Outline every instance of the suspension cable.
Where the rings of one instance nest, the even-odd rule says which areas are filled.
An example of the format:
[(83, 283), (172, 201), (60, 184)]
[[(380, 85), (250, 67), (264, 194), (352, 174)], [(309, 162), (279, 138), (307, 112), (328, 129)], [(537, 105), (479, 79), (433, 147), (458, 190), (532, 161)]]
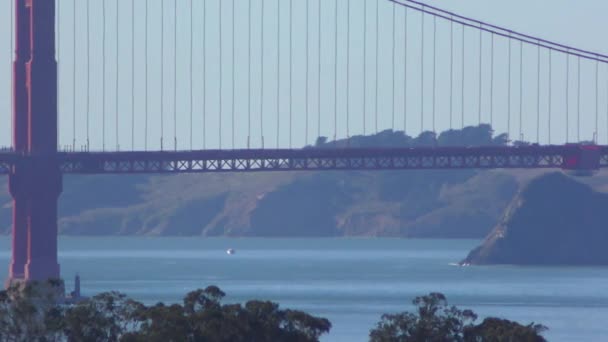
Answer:
[(523, 126), (522, 122), (523, 118), (523, 89), (524, 85), (523, 78), (523, 44), (520, 40), (520, 76), (519, 74), (520, 82), (520, 87), (519, 92), (520, 90), (519, 99), (519, 135), (518, 139), (520, 139), (520, 141), (523, 141)]
[(437, 65), (436, 61), (437, 47), (436, 41), (437, 41), (436, 35), (437, 31), (436, 21), (436, 17), (433, 17), (433, 88), (432, 99), (433, 103), (432, 106), (432, 124), (433, 132), (436, 133), (436, 76), (436, 69)]
[[(420, 123), (420, 133), (421, 135), (424, 131), (424, 74), (424, 52), (425, 44), (424, 46), (425, 30), (425, 13), (421, 12), (421, 56), (420, 54), (421, 62), (420, 68), (421, 72), (421, 80), (420, 78), (421, 86), (421, 102)], [(424, 10), (424, 5), (423, 8)]]
[(453, 21), (450, 21), (450, 99), (449, 120), (450, 130), (454, 129), (453, 128), (453, 93), (454, 65), (454, 34)]
[(338, 63), (338, 0), (334, 0), (335, 5), (334, 12), (335, 16), (334, 21), (335, 25), (334, 26), (334, 135), (333, 139), (335, 144), (337, 141), (337, 102), (338, 80), (338, 67), (337, 69)]
[(490, 77), (490, 125), (493, 130), (495, 129), (494, 126), (493, 116), (494, 108), (494, 35), (492, 32), (491, 39), (491, 56)]
[(102, 122), (102, 151), (105, 151), (105, 136), (106, 114), (106, 2), (102, 0), (102, 61)]
[(148, 33), (149, 27), (148, 23), (149, 19), (148, 1), (146, 0), (144, 2), (144, 13), (145, 20), (144, 37), (144, 62), (145, 66), (144, 81), (144, 111), (145, 115), (144, 134), (144, 150), (147, 151), (148, 147), (148, 123), (149, 109), (148, 92), (149, 88), (148, 81), (149, 61), (148, 54)]
[(375, 101), (374, 105), (375, 109), (375, 133), (378, 134), (378, 106), (379, 84), (379, 5), (380, 1), (376, 1), (376, 23), (375, 31), (376, 35), (375, 40)]
[(527, 44), (537, 46), (540, 42), (541, 47), (555, 51), (568, 54), (590, 60), (598, 60), (601, 62), (608, 62), (608, 55), (603, 55), (599, 53), (583, 50), (535, 37), (530, 36), (494, 25), (469, 18), (464, 17), (454, 13), (447, 11), (419, 2), (411, 0), (388, 0), (397, 4), (406, 7), (438, 17), (445, 20), (450, 20), (465, 26), (478, 29), (480, 24), (484, 26), (483, 31), (495, 34), (506, 38), (510, 38)]
[(551, 127), (552, 109), (552, 51), (550, 50), (549, 49), (548, 54), (549, 61), (548, 64), (549, 75), (548, 92), (548, 143), (550, 146), (551, 142), (551, 131), (552, 125)]
[(174, 150), (177, 150), (177, 1), (174, 1), (173, 10), (173, 25), (174, 23), (173, 31), (174, 35), (173, 40), (173, 86), (173, 112), (174, 144)]
[(569, 55), (566, 55), (566, 93), (565, 97), (566, 105), (566, 143), (570, 142), (569, 141), (569, 76), (570, 72), (569, 68), (570, 66)]
[(164, 8), (165, 10), (164, 0), (161, 0), (161, 12), (160, 10), (161, 22), (160, 47), (161, 51), (160, 72), (160, 85), (161, 89), (160, 98), (160, 148), (162, 152), (164, 149), (163, 143), (164, 131)]
[(597, 145), (599, 138), (598, 140), (599, 129), (598, 125), (599, 117), (599, 63), (600, 62), (596, 61), (595, 70), (595, 124), (594, 141)]
[(403, 130), (405, 136), (407, 133), (407, 114), (408, 84), (407, 80), (408, 70), (407, 68), (408, 64), (408, 8), (404, 6), (404, 81), (403, 104), (403, 108), (404, 112), (403, 117), (404, 123)]
[[(10, 6), (9, 12), (10, 16), (10, 44), (9, 48), (10, 50), (9, 57), (9, 61), (11, 68), (13, 63), (14, 55), (14, 33), (15, 35), (14, 28), (14, 21), (15, 21), (14, 17), (15, 13), (14, 6), (14, 0), (9, 0)], [(10, 130), (11, 138), (10, 145), (14, 151), (15, 147), (14, 125), (16, 124), (12, 120), (12, 126)], [(13, 96), (10, 96), (10, 111), (12, 115), (14, 108), (14, 100)], [(56, 59), (58, 59), (57, 56), (57, 51), (56, 54)], [(57, 28), (55, 32), (58, 32)], [(12, 68), (11, 71), (12, 73)]]
[(135, 150), (135, 93), (135, 0), (132, 0), (131, 3), (131, 95), (131, 150)]
[(293, 35), (293, 0), (289, 0), (289, 148), (292, 149), (292, 135), (293, 113), (293, 99), (292, 95), (293, 87), (293, 41), (292, 37)]
[(115, 7), (116, 15), (115, 50), (115, 60), (116, 64), (115, 71), (115, 132), (115, 142), (116, 150), (119, 150), (119, 71), (119, 28), (119, 4), (118, 0), (116, 0)]
[(193, 0), (191, 0), (189, 5), (190, 9), (189, 30), (189, 39), (190, 37), (189, 46), (189, 91), (190, 103), (189, 107), (190, 115), (190, 150), (193, 150), (193, 114), (194, 110), (193, 87), (193, 53), (194, 41), (193, 37), (194, 33), (193, 22)]
[(218, 13), (219, 11), (218, 20), (218, 38), (219, 66), (219, 84), (218, 113), (218, 143), (219, 149), (222, 149), (222, 124), (223, 104), (222, 100), (223, 90), (223, 53), (222, 48), (223, 46), (222, 41), (223, 37), (222, 32), (222, 1), (220, 0), (218, 3)]
[[(346, 54), (346, 134), (348, 147), (350, 144), (350, 0), (346, 0), (347, 2), (347, 30), (346, 35), (347, 35), (346, 39), (347, 43)], [(393, 115), (394, 117), (394, 110)]]
[(86, 45), (87, 63), (86, 86), (86, 147), (86, 151), (89, 151), (90, 147), (90, 98), (91, 94), (90, 89), (91, 68), (90, 47), (91, 36), (90, 35), (90, 0), (86, 0), (86, 32), (87, 38)]
[(513, 40), (509, 39), (508, 44), (508, 75), (507, 106), (507, 135), (510, 141), (511, 135), (511, 89), (512, 81), (511, 83), (512, 73), (512, 41)]
[(306, 16), (305, 14), (306, 26), (305, 25), (306, 32), (305, 37), (306, 43), (306, 48), (305, 55), (306, 53), (305, 80), (305, 146), (309, 145), (308, 144), (309, 120), (309, 0), (306, 0), (305, 4), (306, 6)]
[(465, 31), (466, 27), (462, 26), (462, 73), (461, 96), (461, 107), (462, 105), (461, 114), (462, 118), (461, 119), (461, 123), (462, 127), (460, 128), (464, 129), (465, 123), (465, 46), (466, 48), (465, 42), (466, 44), (465, 37)]
[(366, 101), (367, 89), (367, 25), (368, 27), (367, 20), (367, 1), (363, 1), (363, 62), (363, 90), (362, 103), (363, 101), (362, 108), (363, 108), (362, 115), (362, 119), (363, 135), (366, 136), (366, 119), (367, 105)]
[(206, 5), (206, 1), (202, 1), (203, 5), (203, 9), (202, 18), (203, 16), (202, 25), (202, 35), (203, 43), (202, 41), (203, 55), (203, 70), (202, 85), (203, 89), (202, 93), (202, 113), (203, 125), (202, 129), (203, 133), (203, 149), (206, 149), (206, 140), (207, 135), (206, 133), (207, 129), (206, 120), (207, 96), (207, 90), (206, 92), (207, 84), (206, 80), (207, 72), (207, 48), (206, 39), (207, 33), (206, 16), (207, 12)]
[[(281, 41), (280, 37), (281, 29), (281, 0), (277, 0), (277, 55), (276, 72), (277, 76), (276, 87), (276, 110), (277, 114), (276, 131), (276, 148), (278, 149), (280, 145), (280, 96), (281, 80), (280, 75), (281, 67), (280, 69), (281, 61)], [(262, 32), (263, 30), (263, 24), (262, 26)], [(262, 50), (263, 52), (263, 45)], [(263, 33), (262, 36), (263, 39)]]
[(252, 67), (251, 69), (252, 62), (252, 58), (251, 54), (252, 48), (251, 26), (252, 20), (252, 10), (251, 1), (247, 1), (248, 7), (248, 82), (247, 80), (248, 88), (248, 101), (247, 99), (248, 105), (248, 113), (247, 128), (248, 126), (247, 135), (247, 149), (251, 148), (251, 111), (252, 113), (251, 104), (251, 99), (252, 97), (251, 92), (252, 86), (251, 88), (251, 83)]
[(317, 114), (318, 118), (317, 123), (317, 138), (321, 138), (321, 79), (322, 71), (321, 67), (322, 63), (321, 56), (321, 41), (322, 23), (321, 19), (322, 9), (321, 0), (319, 0), (318, 3), (318, 38), (317, 36), (318, 42), (318, 68), (317, 91)]
[(72, 151), (75, 151), (76, 145), (76, 107), (77, 89), (76, 78), (77, 80), (76, 53), (76, 0), (74, 0), (73, 6), (72, 8), (73, 12), (72, 25), (73, 30), (72, 34), (73, 42), (73, 51), (72, 58), (73, 56), (72, 75), (73, 96), (72, 101), (72, 112), (73, 116), (72, 121), (72, 132), (73, 136), (72, 145)]
[(391, 22), (392, 28), (392, 70), (391, 74), (392, 78), (392, 108), (391, 112), (392, 118), (392, 123), (391, 127), (394, 131), (395, 125), (395, 100), (396, 102), (395, 86), (396, 76), (395, 78), (396, 50), (396, 4), (393, 3), (392, 8), (392, 24)]
[[(62, 67), (61, 48), (61, 2), (58, 0), (56, 0), (57, 31), (56, 30), (57, 40), (57, 47), (56, 52), (58, 64), (57, 62), (57, 88), (61, 89), (62, 72), (63, 66)], [(57, 97), (58, 114), (57, 135), (59, 140), (61, 128), (61, 117), (62, 105), (61, 96)], [(14, 30), (14, 21), (11, 26), (11, 30)], [(13, 6), (14, 0), (8, 0), (11, 1), (11, 6)], [(16, 32), (12, 32), (11, 37), (14, 37), (15, 33)], [(14, 9), (10, 12), (14, 14)]]
[[(478, 96), (478, 125), (481, 125), (482, 115), (482, 86), (483, 80), (482, 76), (483, 68), (483, 30), (481, 29), (479, 31), (479, 73)], [(480, 23), (480, 29), (482, 26)]]
[(231, 127), (232, 149), (235, 150), (235, 74), (236, 70), (235, 51), (235, 31), (236, 27), (235, 22), (235, 0), (232, 0), (232, 71), (232, 75), (231, 107)]
[(537, 111), (536, 134), (536, 143), (540, 145), (540, 94), (541, 88), (540, 90), (541, 84), (540, 86), (541, 78), (541, 50), (539, 46), (537, 49)]
[[(260, 55), (261, 53), (260, 60), (261, 73), (260, 80), (260, 132), (261, 144), (262, 150), (265, 146), (264, 137), (264, 124), (263, 126), (264, 118), (264, 28), (265, 4), (265, 0), (262, 0), (261, 5), (261, 15), (260, 44), (261, 48)], [(277, 130), (277, 148), (279, 136)], [(279, 114), (277, 106), (277, 117)], [(279, 66), (277, 62), (277, 69), (278, 71)], [(277, 97), (277, 105), (278, 103), (278, 95)], [(280, 49), (278, 45), (277, 50)], [(279, 74), (277, 71), (277, 73), (277, 78)]]
[(581, 142), (580, 135), (580, 119), (581, 113), (580, 96), (581, 96), (580, 92), (581, 88), (580, 73), (581, 69), (580, 58), (579, 56), (577, 59), (577, 143)]

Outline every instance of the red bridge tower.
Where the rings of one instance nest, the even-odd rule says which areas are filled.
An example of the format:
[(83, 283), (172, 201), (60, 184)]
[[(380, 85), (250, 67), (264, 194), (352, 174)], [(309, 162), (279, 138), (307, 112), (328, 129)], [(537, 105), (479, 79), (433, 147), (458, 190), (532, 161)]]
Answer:
[(57, 258), (57, 208), (58, 198), (62, 190), (62, 175), (54, 158), (57, 151), (57, 63), (55, 59), (55, 0), (14, 0), (16, 15), (16, 48), (13, 69), (13, 147), (17, 153), (28, 156), (14, 166), (9, 176), (9, 187), (13, 200), (13, 227), (12, 256), (7, 284), (60, 278), (60, 270)]

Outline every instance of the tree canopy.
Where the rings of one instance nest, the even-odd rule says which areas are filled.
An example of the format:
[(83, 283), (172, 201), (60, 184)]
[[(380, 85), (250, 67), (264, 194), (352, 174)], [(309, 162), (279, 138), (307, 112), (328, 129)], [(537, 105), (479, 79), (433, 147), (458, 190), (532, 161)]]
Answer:
[(266, 341), (290, 341), (301, 342), (318, 341), (321, 335), (329, 332), (331, 324), (327, 319), (313, 316), (301, 311), (280, 308), (278, 304), (268, 301), (251, 300), (243, 304), (221, 304), (226, 294), (214, 285), (188, 293), (183, 300), (183, 304), (168, 305), (161, 303), (148, 307), (117, 292), (103, 293), (75, 304), (67, 305), (58, 303), (56, 298), (34, 294), (31, 286), (23, 288), (12, 288), (0, 292), (0, 341), (81, 341), (94, 342), (117, 341), (132, 342), (233, 341), (237, 342)]
[(394, 314), (385, 314), (370, 333), (370, 342), (490, 342), (510, 342), (514, 341), (541, 342), (547, 341), (540, 335), (547, 328), (538, 324), (523, 325), (508, 320), (495, 318), (487, 318), (479, 325), (474, 324), (478, 317), (472, 310), (461, 310), (454, 306), (449, 306), (445, 295), (438, 293), (431, 293), (428, 295), (415, 298), (412, 303), (416, 306), (416, 313), (406, 312)]

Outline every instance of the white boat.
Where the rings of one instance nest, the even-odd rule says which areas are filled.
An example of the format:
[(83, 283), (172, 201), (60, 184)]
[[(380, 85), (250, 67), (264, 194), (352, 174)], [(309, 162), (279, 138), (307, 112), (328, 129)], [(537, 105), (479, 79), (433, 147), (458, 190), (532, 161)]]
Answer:
[(227, 250), (226, 249), (226, 253), (229, 255), (232, 255), (236, 253), (236, 251), (234, 249), (230, 248)]

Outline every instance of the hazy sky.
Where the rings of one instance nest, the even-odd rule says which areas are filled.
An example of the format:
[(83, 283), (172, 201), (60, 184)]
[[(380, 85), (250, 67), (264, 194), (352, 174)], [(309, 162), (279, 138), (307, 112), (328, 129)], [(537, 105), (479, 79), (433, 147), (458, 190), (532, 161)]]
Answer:
[[(174, 52), (173, 0), (165, 0), (163, 86), (161, 90), (161, 0), (148, 0), (148, 149), (159, 149), (163, 115), (164, 148), (173, 149), (175, 132), (179, 149), (189, 149), (192, 125), (192, 148), (219, 148), (220, 112), (223, 149), (232, 147), (232, 117), (234, 108), (235, 147), (246, 147), (249, 133), (251, 147), (261, 146), (262, 128), (266, 147), (275, 147), (277, 136), (277, 102), (280, 115), (278, 130), (280, 147), (289, 147), (289, 117), (292, 112), (292, 147), (313, 142), (317, 134), (319, 106), (321, 115), (321, 135), (334, 137), (334, 119), (338, 122), (337, 137), (357, 134), (375, 132), (376, 98), (379, 114), (378, 129), (406, 127), (409, 134), (419, 134), (421, 125), (420, 114), (424, 110), (424, 130), (432, 129), (432, 112), (435, 107), (437, 131), (449, 128), (449, 115), (451, 107), (454, 127), (460, 127), (463, 107), (466, 125), (477, 123), (479, 112), (479, 32), (465, 29), (464, 103), (462, 99), (462, 28), (454, 25), (454, 72), (450, 88), (450, 24), (437, 20), (437, 47), (435, 61), (435, 98), (433, 102), (433, 18), (425, 15), (424, 67), (421, 63), (422, 20), (419, 13), (409, 9), (405, 27), (404, 9), (395, 6), (395, 66), (393, 70), (392, 22), (394, 5), (387, 0), (379, 0), (378, 98), (375, 81), (375, 0), (350, 0), (350, 17), (346, 16), (348, 0), (338, 0), (338, 41), (334, 39), (335, 17), (333, 0), (322, 0), (320, 21), (318, 0), (293, 1), (292, 42), (293, 60), (291, 93), (289, 85), (289, 0), (280, 0), (280, 50), (277, 50), (277, 0), (264, 0), (264, 45), (261, 49), (261, 0), (251, 0), (251, 70), (248, 57), (249, 46), (248, 1), (235, 0), (234, 62), (232, 58), (232, 0), (222, 0), (222, 45), (220, 57), (219, 0), (206, 0), (206, 21), (202, 20), (203, 1), (177, 0), (177, 48)], [(115, 150), (117, 140), (122, 150), (131, 148), (131, 121), (135, 121), (135, 149), (144, 149), (145, 97), (144, 0), (135, 0), (135, 42), (133, 46), (131, 1), (120, 0), (118, 24), (116, 1), (106, 0), (105, 95), (102, 87), (103, 75), (102, 4), (101, 0), (90, 0), (90, 58), (87, 62), (86, 0), (60, 0), (59, 46), (60, 78), (60, 145), (71, 145), (74, 138), (78, 147), (87, 143), (87, 104), (89, 109), (89, 136), (92, 149), (101, 149), (105, 114), (105, 148)], [(574, 1), (570, 0), (435, 0), (427, 3), (490, 23), (580, 48), (607, 53), (606, 39), (608, 2), (601, 0)], [(520, 101), (523, 120), (521, 125), (525, 139), (535, 140), (537, 108), (541, 111), (541, 142), (548, 142), (548, 52), (541, 51), (541, 74), (540, 107), (537, 100), (537, 49), (524, 45), (523, 96), (520, 100), (519, 44), (512, 44), (511, 100), (508, 104), (508, 42), (496, 37), (492, 107), (490, 99), (490, 35), (485, 33), (482, 37), (481, 66), (482, 92), (481, 110), (482, 121), (489, 122), (491, 113), (497, 131), (506, 131), (508, 107), (511, 112), (511, 136), (519, 135)], [(0, 0), (0, 79), (6, 80), (0, 83), (0, 146), (10, 142), (10, 0)], [(554, 53), (552, 69), (552, 143), (565, 141), (566, 58)], [(581, 139), (592, 139), (595, 125), (595, 63), (582, 61), (581, 66)], [(599, 64), (599, 137), (602, 142), (608, 141), (608, 66)], [(569, 107), (570, 121), (570, 141), (575, 140), (578, 132), (574, 119), (578, 114), (577, 79), (577, 61), (571, 58)], [(308, 2), (308, 88), (306, 84), (306, 6)], [(190, 11), (193, 15), (192, 55), (194, 64), (190, 68)], [(318, 22), (321, 26), (321, 69), (319, 74)], [(277, 51), (281, 59), (277, 94)], [(334, 48), (338, 48), (338, 69), (334, 64)], [(350, 22), (350, 40), (346, 39), (347, 17)], [(208, 55), (203, 69), (203, 41)], [(72, 134), (74, 114), (76, 118), (76, 137)], [(74, 2), (77, 16), (75, 31), (73, 19)], [(307, 106), (308, 110), (308, 136), (305, 135)], [(132, 68), (132, 47), (135, 54), (135, 69)], [(73, 44), (75, 38), (77, 47), (75, 64)], [(251, 73), (251, 88), (248, 83), (249, 69)], [(364, 17), (368, 27), (364, 35)], [(117, 26), (119, 42), (116, 50)], [(87, 95), (87, 74), (90, 87)], [(233, 61), (235, 66), (233, 91)]]

